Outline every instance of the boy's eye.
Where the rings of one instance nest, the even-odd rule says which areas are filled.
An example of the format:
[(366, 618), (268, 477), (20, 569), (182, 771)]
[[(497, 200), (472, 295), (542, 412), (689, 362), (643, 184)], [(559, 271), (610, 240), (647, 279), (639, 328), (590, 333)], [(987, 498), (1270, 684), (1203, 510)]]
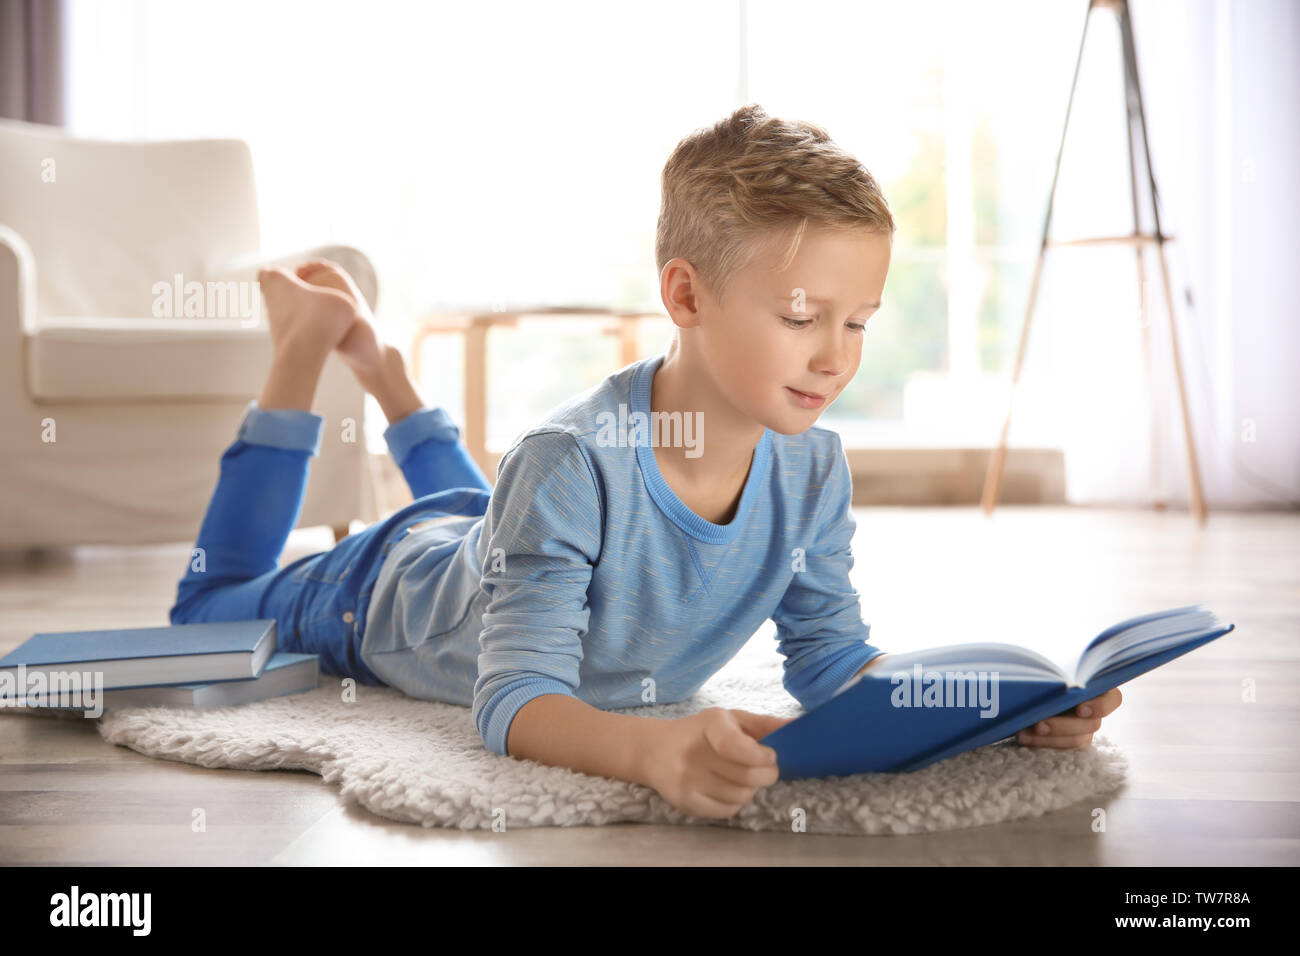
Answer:
[[(780, 316), (789, 328), (801, 329), (810, 324), (812, 320), (807, 319), (799, 320), (784, 316)], [(857, 332), (865, 332), (865, 324), (857, 323), (848, 323), (847, 327)]]

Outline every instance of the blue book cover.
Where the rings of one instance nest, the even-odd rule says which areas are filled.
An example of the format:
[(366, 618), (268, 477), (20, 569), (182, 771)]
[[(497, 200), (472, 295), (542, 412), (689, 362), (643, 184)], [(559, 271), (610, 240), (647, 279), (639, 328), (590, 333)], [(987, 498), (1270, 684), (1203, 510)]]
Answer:
[(111, 690), (104, 693), (103, 706), (108, 709), (150, 706), (203, 709), (233, 706), (315, 690), (319, 681), (319, 655), (276, 651), (269, 660), (259, 677), (241, 680)]
[(844, 685), (833, 697), (760, 740), (777, 751), (780, 780), (871, 772), (911, 772), (951, 756), (1014, 736), (1017, 732), (1063, 712), (1232, 631), (1236, 626), (1222, 621), (1201, 605), (1193, 605), (1132, 618), (1106, 629), (1086, 646), (1071, 674), (1031, 649), (1005, 644), (981, 643), (941, 647), (896, 655)]
[[(205, 710), (238, 705), (316, 690), (319, 683), (319, 655), (276, 651), (269, 660), (259, 677), (240, 680), (142, 687), (108, 690), (93, 696), (83, 694), (77, 700), (20, 699), (11, 705), (82, 712), (88, 717), (97, 717), (107, 710), (156, 706)], [(9, 701), (0, 699), (0, 704), (10, 705)]]
[(51, 687), (68, 675), (97, 675), (104, 689), (251, 679), (259, 676), (277, 646), (274, 619), (188, 624), (162, 627), (47, 633), (38, 633), (0, 659), (0, 696), (21, 697), (29, 693), (36, 694), (42, 681)]

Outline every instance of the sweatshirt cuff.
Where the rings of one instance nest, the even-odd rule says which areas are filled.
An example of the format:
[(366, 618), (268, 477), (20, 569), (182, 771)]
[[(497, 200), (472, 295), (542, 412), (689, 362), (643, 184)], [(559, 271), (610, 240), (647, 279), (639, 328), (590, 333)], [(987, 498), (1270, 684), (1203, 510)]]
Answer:
[(480, 732), (486, 747), (495, 754), (508, 755), (507, 743), (509, 729), (518, 711), (527, 703), (536, 697), (548, 694), (561, 694), (571, 697), (575, 696), (568, 685), (552, 678), (539, 677), (524, 680), (516, 684), (502, 696), (498, 693), (497, 698), (487, 704), (479, 717)]
[(394, 460), (400, 466), (414, 447), (426, 440), (455, 441), (459, 439), (460, 430), (451, 417), (442, 407), (419, 409), (386, 429), (384, 436)]
[(865, 643), (859, 647), (855, 647), (829, 668), (822, 679), (831, 690), (830, 696), (837, 694), (857, 673), (860, 669), (872, 660), (886, 653), (884, 650)]
[(318, 455), (323, 424), (323, 418), (311, 412), (293, 409), (261, 409), (255, 399), (248, 404), (238, 430), (238, 438), (246, 443), (309, 452), (312, 457)]

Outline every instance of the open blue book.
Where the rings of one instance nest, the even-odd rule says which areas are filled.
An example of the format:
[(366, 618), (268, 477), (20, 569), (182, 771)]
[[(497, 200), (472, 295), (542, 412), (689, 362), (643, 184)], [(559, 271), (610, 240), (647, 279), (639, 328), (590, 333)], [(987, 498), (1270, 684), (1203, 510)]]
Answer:
[(1192, 605), (1132, 618), (1106, 629), (1087, 644), (1070, 670), (1029, 648), (999, 643), (971, 643), (896, 654), (846, 684), (824, 703), (762, 738), (760, 742), (777, 750), (780, 780), (871, 772), (911, 772), (953, 755), (1014, 736), (1017, 732), (1070, 709), (1235, 629), (1201, 605)]
[(258, 678), (276, 647), (275, 619), (258, 620), (186, 624), (174, 626), (35, 634), (13, 651), (0, 658), (0, 697), (18, 698), (39, 694), (43, 687), (58, 687), (73, 675), (98, 675), (102, 682), (95, 685), (104, 690), (167, 684), (185, 684)]

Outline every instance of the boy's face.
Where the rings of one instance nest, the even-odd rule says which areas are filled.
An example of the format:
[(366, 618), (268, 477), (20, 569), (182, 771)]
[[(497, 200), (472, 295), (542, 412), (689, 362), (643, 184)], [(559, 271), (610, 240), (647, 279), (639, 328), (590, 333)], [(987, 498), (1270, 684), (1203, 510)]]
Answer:
[[(707, 291), (700, 296), (697, 337), (703, 359), (721, 392), (738, 411), (778, 433), (797, 435), (813, 425), (855, 375), (861, 360), (864, 332), (862, 328), (879, 307), (890, 262), (892, 239), (888, 234), (862, 231), (808, 230), (791, 265), (779, 272), (779, 253), (760, 258), (736, 274), (721, 306)], [(799, 392), (821, 397), (800, 397)]]

